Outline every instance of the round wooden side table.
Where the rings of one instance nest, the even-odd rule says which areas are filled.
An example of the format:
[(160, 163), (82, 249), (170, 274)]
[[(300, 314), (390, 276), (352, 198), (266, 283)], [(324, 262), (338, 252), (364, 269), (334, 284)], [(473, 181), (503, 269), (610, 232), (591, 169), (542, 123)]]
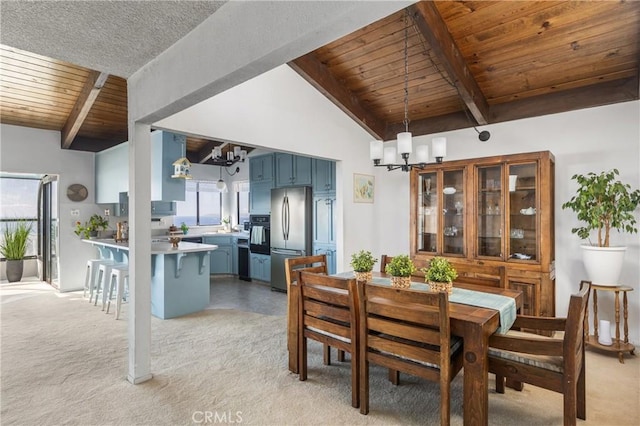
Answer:
[[(619, 363), (624, 363), (623, 353), (629, 351), (632, 356), (635, 349), (634, 345), (630, 344), (628, 338), (628, 310), (627, 293), (634, 289), (626, 286), (608, 286), (591, 284), (594, 317), (593, 321), (594, 329), (594, 334), (590, 336), (589, 331), (588, 309), (585, 318), (585, 342), (587, 346), (591, 346), (605, 351), (618, 352)], [(615, 292), (614, 300), (615, 306), (615, 338), (612, 338), (612, 345), (604, 345), (598, 342), (598, 318), (597, 291), (604, 291)], [(623, 295), (624, 340), (620, 339), (620, 302), (619, 298), (621, 291)]]

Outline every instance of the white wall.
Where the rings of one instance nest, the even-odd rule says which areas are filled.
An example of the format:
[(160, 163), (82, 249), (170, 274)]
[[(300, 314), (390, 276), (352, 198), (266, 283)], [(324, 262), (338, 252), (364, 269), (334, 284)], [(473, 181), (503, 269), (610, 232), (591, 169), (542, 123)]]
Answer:
[[(285, 65), (275, 69), (157, 123), (163, 127), (177, 131), (210, 136), (266, 148), (337, 160), (338, 190), (338, 269), (346, 269), (351, 253), (363, 248), (372, 250), (375, 255), (409, 252), (409, 182), (407, 173), (372, 167), (368, 155), (368, 142), (372, 138), (344, 114)], [(556, 243), (556, 303), (558, 316), (566, 313), (569, 295), (576, 291), (580, 280), (586, 278), (578, 247), (581, 241), (568, 230), (578, 224), (572, 212), (561, 210), (561, 204), (570, 198), (576, 187), (570, 178), (574, 173), (618, 168), (624, 180), (636, 188), (640, 185), (639, 167), (640, 163), (640, 102), (632, 102), (486, 126), (492, 135), (488, 142), (480, 142), (473, 128), (441, 134), (448, 138), (448, 160), (545, 150), (550, 150), (556, 157), (555, 205)], [(640, 245), (637, 234), (619, 236), (616, 241), (629, 247), (620, 283), (633, 286), (636, 290), (630, 294), (629, 309), (630, 337), (633, 342), (640, 342), (638, 326), (640, 310), (640, 291), (638, 279)], [(374, 204), (354, 204), (351, 190), (353, 173), (373, 174), (376, 183)], [(613, 320), (613, 305), (604, 294), (600, 299), (599, 309), (600, 317)], [(427, 142), (437, 134), (416, 138), (416, 142)]]
[[(94, 202), (94, 153), (60, 149), (60, 132), (0, 124), (0, 171), (6, 172), (59, 175), (59, 199), (58, 213), (60, 220), (59, 256), (60, 260), (59, 271), (60, 291), (68, 291), (82, 288), (84, 284), (84, 277), (86, 266), (86, 260), (95, 256), (94, 249), (87, 244), (81, 242), (79, 237), (74, 234), (76, 220), (86, 221), (93, 213), (104, 213)], [(81, 202), (71, 202), (66, 196), (66, 188), (73, 183), (83, 184), (90, 191), (87, 199)], [(71, 209), (79, 209), (80, 216), (70, 216)]]

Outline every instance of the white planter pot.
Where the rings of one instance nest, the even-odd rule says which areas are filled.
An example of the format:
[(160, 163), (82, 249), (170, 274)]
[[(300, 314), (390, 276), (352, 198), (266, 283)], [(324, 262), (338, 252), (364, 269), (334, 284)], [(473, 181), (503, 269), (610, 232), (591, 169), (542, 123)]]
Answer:
[(618, 281), (622, 268), (625, 254), (627, 247), (623, 246), (619, 247), (602, 247), (582, 245), (583, 257), (583, 262), (590, 281), (595, 284), (609, 286), (619, 285)]

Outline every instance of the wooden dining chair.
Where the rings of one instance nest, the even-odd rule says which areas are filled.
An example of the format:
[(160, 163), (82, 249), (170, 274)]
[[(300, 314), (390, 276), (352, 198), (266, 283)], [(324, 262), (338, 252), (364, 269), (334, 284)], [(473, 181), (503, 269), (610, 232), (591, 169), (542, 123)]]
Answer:
[(380, 268), (380, 272), (382, 273), (386, 273), (386, 265), (390, 263), (392, 263), (391, 262), (393, 258), (392, 256), (388, 256), (383, 254), (381, 257)]
[(461, 369), (463, 364), (462, 339), (450, 335), (448, 294), (444, 292), (431, 292), (400, 289), (380, 285), (359, 283), (358, 288), (360, 318), (359, 323), (360, 337), (360, 413), (367, 414), (369, 410), (369, 364), (373, 363), (397, 371), (439, 382), (440, 386), (440, 416), (442, 425), (448, 425), (450, 418), (450, 383)]
[(298, 310), (299, 326), (299, 379), (304, 382), (307, 378), (307, 339), (312, 339), (351, 354), (351, 370), (352, 406), (357, 408), (359, 403), (359, 374), (357, 350), (358, 346), (357, 328), (358, 320), (358, 309), (356, 305), (356, 278), (349, 279), (303, 271), (299, 275), (299, 306)]
[[(495, 334), (490, 337), (488, 357), (489, 371), (496, 375), (496, 392), (504, 393), (504, 378), (516, 385), (515, 390), (522, 390), (522, 382), (564, 394), (564, 425), (576, 425), (576, 417), (586, 420), (584, 336), (584, 325), (591, 281), (582, 281), (579, 293), (571, 295), (567, 318), (538, 317), (519, 315), (516, 319), (511, 330), (503, 335)], [(560, 338), (550, 337), (513, 330), (517, 328), (565, 332)]]
[[(298, 330), (297, 326), (298, 310), (298, 287), (297, 285), (299, 272), (303, 270), (311, 272), (328, 274), (326, 254), (321, 255), (305, 256), (289, 258), (285, 258), (285, 276), (287, 287), (288, 300), (287, 313), (287, 327), (288, 331), (287, 338), (287, 346), (289, 354), (289, 370), (297, 375), (298, 371)], [(330, 347), (324, 344), (324, 364), (330, 365)], [(338, 353), (338, 359), (344, 362), (344, 354)]]

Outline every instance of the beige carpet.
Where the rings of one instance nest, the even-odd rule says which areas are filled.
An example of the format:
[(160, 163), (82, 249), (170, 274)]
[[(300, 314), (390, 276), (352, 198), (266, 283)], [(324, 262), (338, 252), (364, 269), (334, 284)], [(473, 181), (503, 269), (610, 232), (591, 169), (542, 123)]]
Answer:
[[(350, 406), (349, 363), (338, 363), (329, 367), (322, 366), (320, 345), (310, 345), (309, 380), (303, 383), (286, 369), (285, 338), (285, 318), (231, 310), (212, 310), (174, 320), (153, 320), (152, 370), (154, 379), (137, 387), (126, 382), (127, 365), (126, 312), (118, 322), (75, 294), (58, 294), (41, 284), (0, 284), (1, 306), (1, 425), (172, 425), (238, 423), (274, 425), (297, 424), (337, 425), (342, 424), (438, 424), (439, 395), (436, 384), (403, 376), (403, 384), (397, 388), (388, 383), (385, 370), (373, 369), (371, 383), (371, 413), (366, 417)], [(619, 364), (615, 357), (588, 352), (588, 421), (577, 424), (602, 425), (639, 425), (640, 371), (638, 357), (626, 357), (626, 364)], [(523, 393), (508, 389), (504, 396), (490, 390), (489, 403), (490, 425), (562, 425), (562, 396), (558, 394), (526, 385)], [(462, 424), (461, 375), (454, 381), (452, 389), (452, 425)]]

